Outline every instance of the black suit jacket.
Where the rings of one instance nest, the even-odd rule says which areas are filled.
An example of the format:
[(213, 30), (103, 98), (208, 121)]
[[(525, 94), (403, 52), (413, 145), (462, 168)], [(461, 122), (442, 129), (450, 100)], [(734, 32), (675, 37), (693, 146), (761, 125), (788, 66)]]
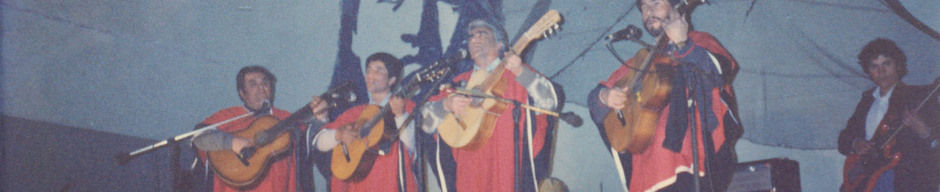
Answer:
[[(931, 142), (935, 141), (935, 136), (922, 138), (909, 128), (903, 128), (896, 137), (896, 142), (893, 146), (892, 151), (901, 153), (901, 159), (895, 170), (895, 191), (937, 191), (936, 179), (938, 174), (937, 162), (932, 153)], [(891, 130), (902, 126), (905, 110), (914, 110), (927, 95), (928, 91), (927, 87), (909, 86), (900, 83), (895, 87), (889, 102), (889, 108), (883, 121)], [(865, 140), (865, 125), (868, 112), (874, 101), (872, 94), (875, 89), (871, 89), (863, 93), (854, 113), (848, 121), (846, 128), (841, 131), (838, 140), (838, 150), (842, 155), (854, 154), (853, 140)], [(938, 108), (937, 100), (933, 97), (919, 113), (933, 128), (933, 135), (939, 134), (936, 129), (937, 123), (936, 115)]]

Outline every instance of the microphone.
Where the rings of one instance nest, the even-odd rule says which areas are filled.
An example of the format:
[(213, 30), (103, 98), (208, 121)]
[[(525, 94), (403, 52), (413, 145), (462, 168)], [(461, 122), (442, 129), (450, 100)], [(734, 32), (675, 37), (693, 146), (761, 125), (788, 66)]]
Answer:
[(332, 93), (329, 96), (331, 101), (339, 101), (352, 102), (356, 101), (356, 96), (352, 91), (346, 90), (340, 90), (340, 91)]
[(271, 105), (269, 100), (267, 99), (265, 99), (262, 104), (261, 111), (266, 111), (270, 110)]
[(320, 98), (327, 102), (332, 107), (336, 107), (340, 105), (340, 102), (347, 103), (351, 103), (356, 102), (357, 98), (352, 86), (354, 84), (350, 81), (346, 81), (336, 86), (327, 92), (321, 95)]
[(467, 52), (463, 49), (459, 49), (447, 57), (439, 59), (436, 61), (420, 69), (416, 72), (414, 77), (417, 82), (423, 82), (444, 76), (456, 68), (456, 64), (467, 57)]
[(249, 111), (251, 111), (255, 113), (254, 116), (255, 117), (271, 114), (271, 102), (267, 99), (266, 99), (262, 101), (262, 105), (259, 109), (255, 110), (249, 108)]
[(642, 35), (642, 31), (637, 27), (633, 25), (629, 25), (624, 29), (623, 29), (605, 37), (605, 40), (611, 42), (615, 42), (625, 40), (639, 39)]
[(575, 127), (579, 127), (582, 125), (583, 121), (581, 117), (576, 114), (572, 112), (564, 112), (566, 113), (561, 113), (559, 117), (562, 120)]
[(429, 68), (435, 68), (444, 65), (451, 65), (462, 60), (466, 58), (467, 55), (466, 50), (462, 49), (458, 49), (455, 53), (448, 57), (444, 58), (441, 59), (430, 65)]
[(467, 56), (467, 51), (464, 49), (458, 49), (452, 56), (448, 58), (446, 62), (448, 63), (452, 63), (457, 62), (466, 58)]

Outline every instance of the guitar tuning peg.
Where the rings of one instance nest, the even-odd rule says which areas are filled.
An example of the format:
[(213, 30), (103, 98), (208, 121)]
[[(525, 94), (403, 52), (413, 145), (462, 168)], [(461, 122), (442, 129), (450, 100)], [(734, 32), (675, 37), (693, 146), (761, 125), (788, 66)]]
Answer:
[(445, 90), (450, 88), (451, 86), (451, 84), (447, 83), (443, 83), (445, 84), (441, 84), (438, 89), (441, 90)]

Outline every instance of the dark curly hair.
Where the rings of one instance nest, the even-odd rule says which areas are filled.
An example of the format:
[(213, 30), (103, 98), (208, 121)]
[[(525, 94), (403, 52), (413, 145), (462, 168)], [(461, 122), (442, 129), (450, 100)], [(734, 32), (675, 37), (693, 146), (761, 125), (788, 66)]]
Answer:
[(869, 67), (872, 63), (871, 62), (880, 55), (890, 58), (895, 60), (898, 67), (899, 78), (903, 78), (908, 72), (906, 62), (907, 58), (904, 52), (891, 40), (883, 38), (878, 38), (871, 41), (866, 44), (858, 55), (858, 63), (867, 75), (869, 72)]
[[(276, 90), (275, 86), (278, 79), (268, 70), (262, 66), (255, 65), (253, 66), (248, 66), (241, 68), (236, 77), (236, 82), (237, 80), (236, 87), (239, 92), (243, 91), (245, 87), (245, 76), (249, 73), (262, 73), (265, 79), (270, 85), (271, 91), (271, 95), (270, 102), (273, 102), (275, 96)], [(244, 100), (240, 95), (239, 93), (240, 99)]]

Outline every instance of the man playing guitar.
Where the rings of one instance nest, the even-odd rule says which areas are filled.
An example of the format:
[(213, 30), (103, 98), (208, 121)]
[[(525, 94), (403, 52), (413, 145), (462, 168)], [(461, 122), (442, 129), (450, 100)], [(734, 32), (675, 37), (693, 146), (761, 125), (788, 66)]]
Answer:
[(927, 98), (926, 103), (920, 111), (913, 111), (927, 96), (929, 91), (926, 87), (905, 85), (901, 80), (907, 72), (906, 57), (901, 49), (891, 40), (879, 38), (868, 43), (858, 55), (858, 63), (876, 86), (863, 93), (854, 113), (848, 121), (846, 128), (841, 131), (838, 140), (838, 149), (840, 153), (847, 156), (844, 181), (842, 191), (937, 191), (937, 160), (930, 154), (931, 142), (937, 132), (938, 119), (921, 117), (931, 117), (938, 112), (936, 97)]
[[(514, 116), (514, 109), (522, 107), (511, 103), (500, 103), (508, 105), (506, 109), (496, 114), (487, 111), (486, 113), (494, 115), (495, 125), (482, 129), (490, 129), (489, 133), (478, 133), (489, 137), (476, 143), (474, 147), (460, 147), (451, 145), (453, 158), (456, 163), (456, 183), (441, 183), (443, 189), (448, 189), (451, 184), (461, 191), (520, 191), (515, 186), (530, 186), (514, 181), (520, 177), (514, 175), (517, 171), (516, 163), (523, 157), (520, 150), (515, 150), (513, 146), (522, 146), (521, 141), (514, 141), (514, 134), (521, 134), (523, 129), (516, 129), (516, 124), (522, 128), (528, 124), (535, 127), (531, 151), (540, 151), (546, 127), (531, 123), (528, 118), (537, 118), (523, 111)], [(457, 75), (452, 82), (473, 82), (476, 77), (495, 77), (500, 80), (495, 83), (507, 86), (500, 98), (554, 111), (558, 104), (554, 88), (549, 80), (529, 67), (515, 53), (505, 52), (507, 37), (502, 28), (485, 20), (477, 19), (469, 23), (467, 29), (469, 37), (468, 43), (470, 56), (474, 64), (474, 70)], [(443, 91), (438, 95), (432, 97), (421, 111), (423, 119), (422, 129), (427, 133), (434, 134), (446, 129), (463, 129), (455, 127), (439, 127), (448, 115), (459, 116), (475, 107), (473, 103), (480, 100), (479, 95), (475, 98), (462, 94)], [(496, 77), (498, 69), (503, 66), (506, 72)], [(460, 122), (461, 125), (479, 123), (481, 122)], [(441, 182), (451, 180), (440, 178)], [(455, 169), (444, 168), (447, 172)], [(514, 129), (521, 133), (513, 133)], [(517, 151), (521, 154), (512, 154)]]
[[(289, 112), (273, 107), (276, 79), (274, 75), (262, 66), (249, 66), (241, 69), (236, 77), (238, 94), (243, 102), (243, 106), (230, 107), (219, 111), (202, 121), (197, 127), (202, 127), (220, 122), (253, 112), (252, 116), (236, 120), (218, 127), (217, 129), (211, 129), (193, 136), (193, 145), (199, 150), (200, 159), (206, 159), (206, 152), (231, 150), (238, 153), (244, 148), (253, 146), (254, 142), (250, 138), (236, 137), (232, 133), (246, 129), (260, 116), (271, 115), (280, 119), (284, 119), (291, 115)], [(295, 159), (292, 152), (287, 157), (279, 156), (270, 165), (263, 175), (244, 186), (234, 186), (229, 184), (217, 173), (213, 179), (212, 186), (213, 191), (297, 191), (296, 179), (296, 171), (292, 168), (296, 166)]]
[[(365, 109), (371, 105), (387, 105), (394, 116), (394, 122), (383, 122), (397, 128), (401, 126), (415, 106), (415, 102), (392, 94), (392, 89), (402, 78), (402, 63), (395, 57), (387, 53), (380, 52), (369, 56), (366, 60), (366, 69), (365, 80), (370, 99), (369, 103), (351, 108), (342, 113), (336, 120), (324, 126), (323, 130), (319, 132), (316, 140), (312, 142), (319, 151), (326, 152), (334, 149), (333, 153), (338, 153), (337, 148), (346, 149), (341, 145), (349, 144), (364, 139), (355, 123)], [(394, 134), (397, 140), (392, 142), (389, 150), (381, 147), (370, 148), (366, 153), (378, 153), (371, 165), (361, 165), (372, 167), (364, 172), (364, 177), (344, 180), (335, 175), (331, 178), (330, 191), (401, 191), (417, 191), (417, 184), (411, 167), (415, 150), (414, 127), (412, 123), (408, 126), (392, 132), (403, 132)], [(315, 98), (310, 107), (315, 109), (324, 107), (318, 105), (320, 99)], [(333, 164), (337, 163), (334, 157)]]
[[(629, 104), (656, 99), (636, 97), (641, 94), (639, 87), (618, 85), (622, 79), (633, 79), (627, 75), (646, 71), (636, 61), (654, 61), (653, 57), (641, 56), (654, 54), (638, 54), (618, 67), (606, 81), (602, 81), (588, 96), (588, 107), (606, 145), (611, 148), (611, 154), (621, 172), (621, 180), (630, 191), (699, 191), (725, 191), (730, 180), (736, 163), (735, 143), (742, 133), (736, 114), (736, 103), (731, 85), (738, 67), (736, 62), (715, 37), (705, 32), (690, 30), (687, 18), (689, 1), (681, 0), (636, 0), (637, 8), (641, 11), (642, 21), (647, 32), (658, 40), (654, 51), (662, 53), (658, 58), (669, 58), (648, 74), (656, 73), (660, 77), (670, 77), (665, 83), (671, 85), (671, 92), (664, 97), (667, 104), (653, 113), (660, 115), (654, 121), (653, 131), (646, 147), (631, 151), (618, 150), (611, 144), (624, 137), (605, 133), (608, 128), (620, 126), (626, 123), (604, 121), (610, 113), (615, 117), (619, 110), (627, 108)], [(641, 110), (650, 110), (645, 105)], [(673, 71), (672, 75), (666, 71)]]

